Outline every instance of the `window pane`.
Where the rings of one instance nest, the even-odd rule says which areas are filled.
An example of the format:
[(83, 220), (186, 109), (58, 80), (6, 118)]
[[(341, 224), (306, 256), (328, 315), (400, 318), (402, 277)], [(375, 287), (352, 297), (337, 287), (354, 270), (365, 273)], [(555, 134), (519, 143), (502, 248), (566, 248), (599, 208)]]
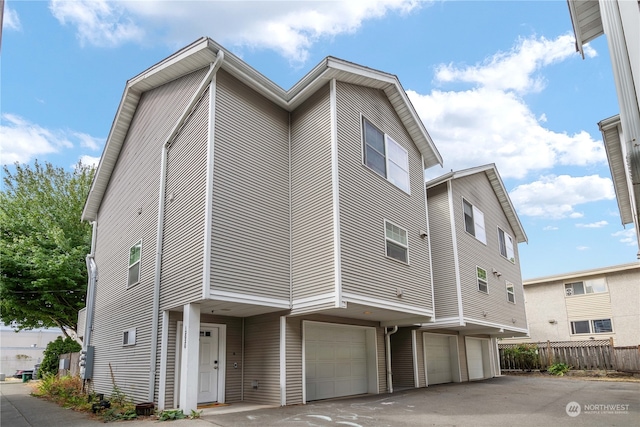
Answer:
[(386, 164), (384, 156), (367, 145), (365, 149), (365, 164), (376, 172), (386, 178)]
[(572, 328), (572, 334), (575, 334), (590, 333), (589, 325), (589, 321), (578, 321), (574, 322), (571, 322)]
[(130, 286), (138, 282), (139, 280), (140, 267), (140, 263), (138, 261), (137, 263), (129, 267), (128, 281), (128, 285)]
[(499, 242), (499, 246), (500, 254), (505, 257), (507, 257), (507, 254), (505, 240), (505, 235), (504, 231), (499, 228), (498, 227)]
[(573, 294), (576, 295), (580, 295), (585, 294), (585, 291), (583, 282), (576, 282), (571, 284), (573, 288)]
[(407, 249), (388, 240), (387, 241), (387, 256), (398, 260), (407, 263)]
[(601, 293), (606, 292), (606, 286), (604, 278), (599, 278), (601, 279), (595, 279), (589, 280), (585, 282), (586, 288), (586, 292), (589, 293)]
[(391, 138), (387, 136), (386, 140), (387, 142), (387, 155), (390, 161), (394, 163), (399, 167), (407, 171), (408, 169), (408, 155), (406, 151), (396, 142)]
[(572, 296), (573, 294), (573, 289), (572, 284), (565, 284), (565, 292), (566, 296)]
[(131, 265), (136, 262), (140, 260), (141, 246), (141, 242), (138, 242), (138, 243), (130, 248), (130, 254), (129, 265)]
[(612, 328), (611, 321), (610, 319), (601, 319), (599, 320), (593, 320), (593, 327), (594, 333), (597, 333), (612, 332)]
[(509, 302), (515, 303), (514, 285), (510, 283), (507, 282), (506, 287), (507, 293), (507, 297)]
[(384, 141), (384, 134), (369, 122), (366, 120), (364, 120), (364, 129), (365, 137), (364, 135), (366, 145), (370, 146), (384, 156), (385, 152)]
[(409, 192), (409, 176), (408, 172), (399, 167), (392, 162), (388, 162), (388, 180), (395, 185), (407, 192)]
[(512, 237), (507, 234), (505, 234), (506, 239), (505, 240), (506, 247), (507, 257), (510, 261), (515, 263), (515, 256), (514, 245)]
[(477, 267), (477, 275), (478, 279), (480, 279), (486, 282), (487, 280), (487, 275), (486, 270), (483, 269), (479, 267)]
[(388, 222), (385, 222), (386, 232), (386, 237), (402, 245), (407, 246), (407, 236), (406, 231), (397, 226), (394, 225)]
[(463, 200), (464, 215), (465, 229), (467, 232), (475, 236), (475, 232), (473, 216), (473, 209), (471, 204), (470, 204), (465, 200)]
[(475, 233), (475, 237), (482, 242), (486, 244), (486, 236), (485, 229), (484, 214), (478, 209), (474, 205), (473, 210), (474, 223)]
[(478, 280), (478, 289), (483, 292), (488, 292), (488, 288), (487, 283), (479, 279)]

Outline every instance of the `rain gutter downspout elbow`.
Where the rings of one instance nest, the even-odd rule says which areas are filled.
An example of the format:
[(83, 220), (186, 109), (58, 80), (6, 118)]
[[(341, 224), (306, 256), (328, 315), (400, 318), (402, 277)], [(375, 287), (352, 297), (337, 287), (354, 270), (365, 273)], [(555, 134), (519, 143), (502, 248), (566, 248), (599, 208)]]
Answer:
[(221, 66), (224, 58), (224, 52), (220, 49), (216, 54), (216, 58), (214, 62), (210, 64), (209, 70), (203, 79), (198, 88), (183, 111), (179, 119), (172, 129), (162, 147), (160, 171), (158, 211), (155, 268), (154, 277), (152, 322), (150, 356), (149, 387), (148, 396), (148, 402), (155, 402), (155, 394), (159, 317), (161, 274), (163, 243), (164, 214), (168, 151), (172, 142), (178, 134), (189, 115)]
[(390, 336), (398, 331), (398, 327), (397, 325), (390, 331), (385, 328), (386, 352), (386, 360), (387, 384), (389, 393), (393, 393), (392, 375), (391, 360), (391, 349)]

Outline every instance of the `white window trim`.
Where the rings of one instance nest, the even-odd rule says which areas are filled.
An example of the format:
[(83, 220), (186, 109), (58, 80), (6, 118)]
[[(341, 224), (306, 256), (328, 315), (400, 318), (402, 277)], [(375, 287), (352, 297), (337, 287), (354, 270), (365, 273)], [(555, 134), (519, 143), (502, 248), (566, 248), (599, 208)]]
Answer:
[[(507, 301), (513, 304), (516, 304), (515, 295), (515, 288), (514, 284), (508, 281), (505, 282), (505, 287), (507, 294)], [(509, 294), (513, 296), (513, 300), (512, 302), (509, 298)], [(511, 291), (508, 289), (511, 288)]]
[[(613, 322), (612, 318), (597, 318), (595, 319), (589, 319), (573, 320), (569, 322), (570, 334), (575, 336), (576, 335), (591, 335), (612, 334), (615, 332), (613, 326)], [(600, 320), (608, 320), (611, 324), (611, 331), (601, 332), (595, 332), (594, 322)], [(588, 322), (589, 328), (589, 332), (577, 333), (573, 333), (573, 324), (577, 322)]]
[[(498, 236), (499, 250), (502, 257), (515, 264), (516, 257), (515, 256), (515, 247), (513, 237), (503, 229), (498, 226)], [(500, 250), (502, 244), (502, 240), (500, 234), (502, 231), (504, 238), (504, 245), (506, 254), (502, 254)], [(511, 257), (508, 256), (511, 255)]]
[[(122, 343), (123, 347), (128, 346), (132, 346), (136, 345), (136, 328), (130, 328), (128, 329), (123, 331), (123, 333), (122, 338), (123, 336)], [(127, 339), (126, 343), (125, 341), (125, 336)]]
[[(605, 279), (604, 281), (605, 289), (602, 291), (587, 292), (587, 282), (590, 280), (577, 280), (570, 282), (565, 282), (563, 283), (565, 298), (584, 297), (586, 296), (599, 294), (608, 293), (608, 285)], [(581, 294), (577, 294), (573, 293), (573, 284), (582, 282), (585, 292)], [(567, 295), (567, 285), (571, 285), (572, 293), (571, 295)]]
[[(390, 136), (381, 130), (382, 129), (373, 122), (361, 114), (361, 138), (362, 142), (361, 146), (362, 154), (362, 164), (377, 175), (382, 177), (397, 188), (410, 195), (411, 182), (410, 177), (408, 151)], [(385, 163), (385, 176), (382, 175), (377, 171), (367, 165), (366, 160), (366, 150), (365, 129), (365, 125), (364, 121), (366, 121), (379, 131), (384, 137), (385, 151), (384, 155)], [(407, 187), (406, 189), (393, 182), (389, 177), (389, 164), (391, 163), (407, 173)], [(390, 159), (388, 145), (393, 144), (405, 153), (407, 164), (407, 169), (406, 169)]]
[[(127, 288), (131, 288), (140, 283), (141, 271), (142, 248), (142, 240), (138, 240), (138, 241), (129, 247), (128, 257), (127, 282)], [(129, 264), (131, 255), (131, 249), (138, 245), (140, 246), (140, 255), (138, 261), (134, 262), (133, 264)], [(137, 280), (133, 283), (129, 283), (129, 273), (134, 265), (138, 264), (138, 276)]]
[[(488, 295), (489, 293), (489, 285), (488, 287), (489, 281), (489, 277), (486, 269), (476, 265), (476, 276), (475, 274), (476, 279), (477, 291)], [(480, 287), (480, 283), (481, 279), (478, 274), (478, 269), (480, 269), (484, 271), (485, 272), (486, 280), (482, 280), (485, 282), (486, 286), (486, 291), (481, 290)]]
[[(385, 245), (385, 256), (390, 259), (403, 264), (409, 265), (409, 235), (408, 230), (404, 228), (393, 222), (386, 219), (384, 219), (383, 224), (384, 229)], [(387, 244), (388, 240), (393, 243), (406, 249), (407, 258), (406, 261), (401, 260), (392, 257), (388, 255)], [(406, 245), (393, 239), (392, 237), (387, 236), (387, 231), (386, 224), (388, 223), (399, 228), (404, 231), (407, 239)]]
[[(466, 233), (472, 236), (477, 240), (486, 245), (487, 244), (486, 235), (486, 231), (484, 217), (484, 213), (468, 200), (462, 196), (462, 203), (463, 227)], [(474, 232), (473, 234), (468, 231), (466, 225), (464, 208), (465, 202), (471, 206), (472, 210), (472, 217), (474, 224)]]

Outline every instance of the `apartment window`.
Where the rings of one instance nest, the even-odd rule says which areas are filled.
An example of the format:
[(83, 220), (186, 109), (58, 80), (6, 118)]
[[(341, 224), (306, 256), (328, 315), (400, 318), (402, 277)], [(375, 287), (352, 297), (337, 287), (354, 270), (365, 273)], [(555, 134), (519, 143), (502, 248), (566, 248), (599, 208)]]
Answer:
[(488, 287), (487, 274), (486, 270), (476, 266), (477, 276), (478, 290), (482, 292), (488, 293)]
[(386, 255), (389, 257), (408, 264), (408, 248), (407, 231), (404, 229), (386, 220), (385, 223)]
[(484, 213), (478, 209), (466, 200), (463, 198), (463, 207), (465, 230), (470, 234), (483, 243), (486, 244), (486, 235), (484, 223)]
[(607, 291), (606, 284), (604, 278), (597, 278), (599, 279), (594, 279), (569, 283), (565, 283), (565, 295), (568, 297), (579, 295), (591, 294), (598, 293), (603, 293)]
[(136, 343), (136, 328), (130, 328), (130, 329), (123, 331), (123, 346), (128, 346), (135, 345)]
[(612, 324), (611, 319), (596, 319), (594, 320), (572, 321), (571, 324), (571, 334), (585, 334), (608, 333), (612, 333)]
[(130, 287), (138, 283), (140, 279), (140, 270), (141, 248), (141, 241), (139, 241), (130, 248), (129, 264), (128, 275), (128, 286)]
[(499, 246), (500, 251), (501, 255), (513, 263), (515, 263), (515, 256), (513, 238), (509, 234), (505, 232), (500, 228), (498, 228)]
[(515, 303), (515, 299), (514, 286), (512, 283), (508, 282), (506, 282), (506, 288), (507, 296), (507, 300), (512, 303)]
[(389, 136), (385, 134), (370, 122), (363, 118), (364, 159), (367, 166), (407, 193), (410, 193), (409, 179), (408, 156), (407, 151)]

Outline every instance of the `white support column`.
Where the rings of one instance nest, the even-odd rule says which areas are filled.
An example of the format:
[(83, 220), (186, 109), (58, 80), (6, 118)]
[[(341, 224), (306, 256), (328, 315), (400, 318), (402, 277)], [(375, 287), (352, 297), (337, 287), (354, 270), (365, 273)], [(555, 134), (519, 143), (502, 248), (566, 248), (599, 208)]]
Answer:
[(158, 410), (164, 410), (166, 406), (166, 402), (165, 398), (166, 392), (167, 368), (168, 350), (168, 339), (169, 317), (169, 311), (165, 309), (162, 313), (162, 335), (160, 346), (161, 346), (160, 367), (160, 375), (158, 393)]
[(200, 306), (197, 304), (185, 304), (183, 311), (183, 325), (181, 349), (180, 401), (180, 407), (187, 415), (192, 410), (197, 411), (198, 386), (199, 350), (200, 314)]

